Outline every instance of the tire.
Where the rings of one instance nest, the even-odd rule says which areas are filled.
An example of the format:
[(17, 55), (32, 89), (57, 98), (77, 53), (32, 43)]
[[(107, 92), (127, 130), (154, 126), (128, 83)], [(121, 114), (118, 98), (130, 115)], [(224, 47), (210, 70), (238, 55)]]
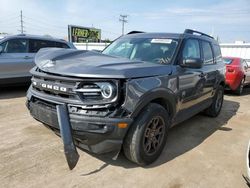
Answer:
[(240, 96), (242, 93), (244, 85), (244, 81), (245, 81), (243, 77), (239, 85), (235, 91), (234, 90), (235, 94), (236, 94)]
[(137, 117), (129, 130), (125, 138), (123, 146), (123, 150), (125, 155), (129, 160), (142, 166), (148, 165), (155, 161), (160, 155), (165, 145), (167, 137), (168, 129), (170, 124), (168, 112), (160, 104), (151, 103), (145, 107), (141, 113)]
[(223, 104), (224, 96), (224, 87), (221, 85), (219, 85), (216, 91), (216, 93), (214, 97), (213, 96), (213, 101), (209, 108), (206, 109), (205, 112), (206, 115), (212, 117), (217, 117), (219, 114), (221, 110)]

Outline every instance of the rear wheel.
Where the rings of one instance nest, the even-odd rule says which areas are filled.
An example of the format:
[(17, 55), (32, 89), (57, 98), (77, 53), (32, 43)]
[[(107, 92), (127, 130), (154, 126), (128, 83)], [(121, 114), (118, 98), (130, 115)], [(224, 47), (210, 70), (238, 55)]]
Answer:
[(209, 108), (208, 107), (205, 111), (205, 114), (211, 117), (217, 117), (219, 114), (221, 110), (223, 104), (224, 96), (224, 87), (221, 85), (219, 85), (217, 89), (216, 93), (213, 99), (213, 101)]
[(147, 165), (153, 162), (158, 158), (162, 151), (164, 147), (166, 142), (169, 125), (169, 117), (167, 112), (160, 104), (151, 103), (146, 107), (140, 115), (136, 118), (134, 123), (132, 124), (130, 129), (124, 141), (123, 148), (125, 156), (130, 160), (140, 165)]
[(245, 82), (244, 78), (243, 78), (240, 83), (236, 90), (235, 89), (235, 93), (238, 95), (241, 95), (243, 90), (244, 84), (244, 80)]

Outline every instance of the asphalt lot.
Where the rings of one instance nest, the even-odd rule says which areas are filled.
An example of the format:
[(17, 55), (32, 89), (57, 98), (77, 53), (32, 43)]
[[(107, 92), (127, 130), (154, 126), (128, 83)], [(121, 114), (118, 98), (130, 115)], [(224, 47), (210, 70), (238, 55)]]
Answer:
[(14, 88), (0, 88), (0, 170), (0, 187), (26, 187), (116, 187), (158, 187), (179, 188), (186, 187), (195, 188), (199, 187), (203, 188), (210, 187), (216, 188), (229, 187), (236, 188), (247, 187), (242, 177), (245, 172), (245, 157), (246, 149), (250, 135), (250, 88), (245, 89), (243, 96), (235, 96), (230, 93), (226, 95), (222, 111), (218, 118), (213, 119), (202, 115), (198, 115), (187, 121), (173, 128), (170, 132), (169, 138), (165, 148), (159, 159), (154, 163), (146, 168), (139, 167), (128, 161), (121, 154), (116, 161), (109, 160), (107, 157), (95, 157), (79, 149), (80, 159), (76, 168), (72, 171), (69, 170), (64, 156), (61, 139), (30, 116), (25, 106), (25, 94), (27, 87), (16, 87)]

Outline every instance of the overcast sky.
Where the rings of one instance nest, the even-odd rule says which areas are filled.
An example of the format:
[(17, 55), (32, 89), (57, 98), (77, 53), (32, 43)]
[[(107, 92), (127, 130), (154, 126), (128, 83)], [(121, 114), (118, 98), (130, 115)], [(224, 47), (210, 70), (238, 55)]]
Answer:
[(107, 0), (103, 1), (91, 0), (0, 0), (0, 32), (5, 32), (15, 34), (19, 32), (20, 28), (20, 10), (23, 10), (24, 19), (25, 33), (42, 35), (47, 34), (64, 39), (67, 35), (67, 25), (71, 24), (76, 25), (89, 27), (93, 26), (102, 30), (102, 38), (116, 39), (121, 33), (121, 22), (119, 22), (119, 14), (128, 14), (128, 22), (125, 26), (125, 31), (138, 30), (150, 32), (183, 32), (185, 28), (189, 28), (199, 30), (215, 36), (219, 36), (221, 42), (233, 42), (236, 40), (244, 40), (250, 43), (250, 0), (203, 0), (201, 1), (189, 0), (125, 0), (121, 1), (117, 0)]

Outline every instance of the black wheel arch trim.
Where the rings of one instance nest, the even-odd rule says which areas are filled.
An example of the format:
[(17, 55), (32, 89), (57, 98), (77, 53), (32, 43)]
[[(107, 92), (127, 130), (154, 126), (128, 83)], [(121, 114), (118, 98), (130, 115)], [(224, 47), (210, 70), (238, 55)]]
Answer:
[[(157, 89), (150, 90), (145, 93), (140, 99), (134, 110), (131, 115), (131, 118), (135, 118), (150, 102), (158, 100), (163, 100), (165, 104), (168, 108), (166, 109), (169, 113), (171, 120), (176, 113), (177, 100), (175, 96), (177, 94), (174, 94), (171, 90), (163, 88), (155, 88)], [(166, 108), (166, 106), (162, 106), (165, 108)]]

